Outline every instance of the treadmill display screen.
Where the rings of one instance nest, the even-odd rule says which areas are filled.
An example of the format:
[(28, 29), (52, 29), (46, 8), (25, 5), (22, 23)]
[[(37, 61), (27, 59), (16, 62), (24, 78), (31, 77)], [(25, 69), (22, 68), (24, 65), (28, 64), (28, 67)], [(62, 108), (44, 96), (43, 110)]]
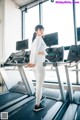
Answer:
[(28, 39), (20, 41), (18, 41), (16, 43), (16, 50), (23, 50), (28, 49)]
[(54, 33), (48, 34), (44, 36), (43, 35), (43, 39), (47, 46), (59, 45), (58, 44), (58, 32), (56, 32)]
[(46, 50), (48, 54), (47, 56), (46, 54), (46, 59), (50, 61), (51, 62), (60, 62), (64, 60), (64, 48), (63, 47), (59, 47), (57, 48), (47, 48)]

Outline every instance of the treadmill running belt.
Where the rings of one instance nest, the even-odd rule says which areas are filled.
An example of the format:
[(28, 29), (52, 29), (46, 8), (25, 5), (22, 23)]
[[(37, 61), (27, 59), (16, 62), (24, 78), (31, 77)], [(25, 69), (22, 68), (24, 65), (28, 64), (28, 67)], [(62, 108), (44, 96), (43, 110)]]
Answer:
[(35, 102), (35, 100), (30, 101), (28, 104), (26, 104), (15, 111), (11, 113), (13, 114), (8, 116), (10, 116), (9, 119), (10, 120), (41, 120), (41, 118), (43, 118), (46, 114), (50, 107), (51, 108), (56, 102), (57, 101), (50, 99), (46, 99), (46, 108), (43, 110), (36, 112), (33, 111), (34, 106)]
[(8, 92), (10, 93), (6, 93), (2, 95), (0, 95), (0, 107), (5, 104), (9, 102), (22, 96), (23, 94), (24, 96), (24, 94), (12, 92)]

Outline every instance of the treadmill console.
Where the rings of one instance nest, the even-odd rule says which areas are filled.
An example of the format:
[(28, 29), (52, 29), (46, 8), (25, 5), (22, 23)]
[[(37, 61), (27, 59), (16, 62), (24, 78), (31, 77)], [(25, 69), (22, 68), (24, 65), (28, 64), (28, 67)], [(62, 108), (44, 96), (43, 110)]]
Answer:
[(29, 61), (30, 51), (22, 51), (20, 52), (12, 53), (8, 58), (4, 64), (15, 64), (13, 63), (17, 64), (28, 63)]
[(64, 60), (64, 48), (62, 47), (58, 47), (54, 48), (47, 48), (46, 51), (48, 55), (46, 55), (46, 59), (50, 61), (51, 62), (60, 62)]
[(73, 61), (78, 62), (80, 59), (80, 45), (72, 45), (70, 48), (68, 56), (67, 60), (68, 58), (68, 61), (73, 62)]

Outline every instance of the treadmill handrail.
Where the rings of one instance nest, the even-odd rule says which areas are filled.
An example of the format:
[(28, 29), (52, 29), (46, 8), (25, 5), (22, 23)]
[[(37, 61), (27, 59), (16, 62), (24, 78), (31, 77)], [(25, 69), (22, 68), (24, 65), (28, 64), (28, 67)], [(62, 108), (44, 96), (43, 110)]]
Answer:
[(64, 65), (62, 66), (68, 66), (68, 68), (74, 67), (80, 63), (80, 61), (76, 62), (72, 62), (68, 61), (66, 62), (43, 62), (43, 66), (49, 65), (53, 65), (53, 67), (60, 66)]
[(64, 65), (69, 65), (71, 63), (69, 62), (43, 62), (43, 66), (49, 65), (53, 65), (54, 67)]
[(5, 67), (18, 66), (24, 66), (28, 63), (9, 63), (7, 64), (1, 64), (1, 67)]

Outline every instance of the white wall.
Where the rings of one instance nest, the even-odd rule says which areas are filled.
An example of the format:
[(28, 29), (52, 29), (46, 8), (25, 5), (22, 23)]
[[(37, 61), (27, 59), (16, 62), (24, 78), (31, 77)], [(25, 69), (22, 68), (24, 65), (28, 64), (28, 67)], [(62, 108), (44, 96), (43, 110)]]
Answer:
[(19, 10), (17, 5), (15, 5), (15, 3), (11, 0), (0, 0), (0, 6), (3, 6), (1, 7), (0, 8), (0, 58), (1, 56), (0, 62), (4, 62), (12, 52), (15, 52), (16, 46), (16, 41), (22, 40), (21, 39), (21, 13), (20, 8)]
[(3, 8), (4, 4), (3, 6), (4, 1), (5, 0), (1, 1), (3, 0), (0, 0), (0, 61), (2, 61), (3, 53), (3, 48), (2, 50), (3, 42), (2, 38), (3, 40), (3, 10), (4, 6)]
[(19, 8), (18, 10), (18, 6), (14, 5), (16, 4), (14, 3), (10, 0), (5, 0), (5, 40), (4, 45), (5, 43), (5, 47), (4, 56), (5, 54), (4, 59), (5, 59), (13, 52), (15, 51), (16, 47), (15, 48), (16, 44), (16, 41), (21, 40), (21, 12)]

